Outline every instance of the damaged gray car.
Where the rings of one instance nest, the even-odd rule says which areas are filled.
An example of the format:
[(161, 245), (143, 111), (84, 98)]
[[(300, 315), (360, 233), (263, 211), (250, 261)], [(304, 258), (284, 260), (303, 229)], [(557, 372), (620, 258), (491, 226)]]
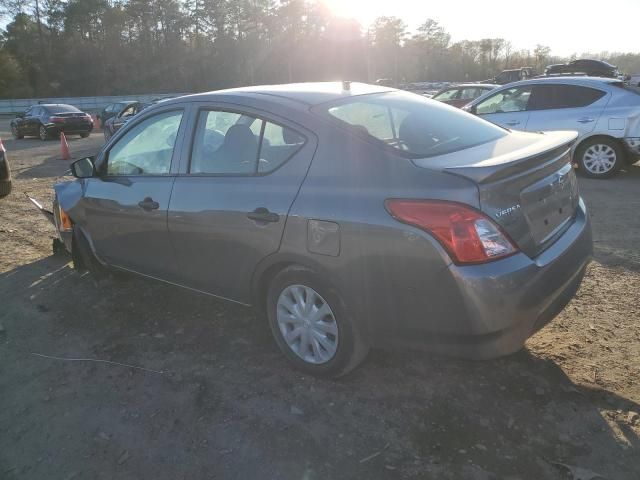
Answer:
[(361, 362), (370, 348), (424, 348), (447, 354), (488, 359), (520, 350), (527, 338), (556, 316), (577, 291), (593, 250), (588, 212), (579, 194), (570, 154), (576, 132), (530, 133), (509, 131), (452, 107), (413, 94), (384, 87), (344, 82), (243, 88), (188, 96), (166, 101), (140, 113), (117, 132), (96, 156), (75, 161), (70, 169), (77, 179), (56, 185), (52, 221), (77, 268), (98, 272), (111, 269), (128, 271), (249, 306), (264, 311), (278, 346), (293, 365), (314, 375), (342, 375)]

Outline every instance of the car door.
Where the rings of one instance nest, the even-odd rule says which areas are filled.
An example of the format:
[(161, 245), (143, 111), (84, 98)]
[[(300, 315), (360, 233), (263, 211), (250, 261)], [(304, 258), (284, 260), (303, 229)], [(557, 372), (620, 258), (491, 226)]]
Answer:
[(517, 86), (519, 87), (502, 88), (480, 102), (473, 107), (472, 112), (485, 119), (491, 122), (509, 129), (525, 130), (529, 116), (527, 108), (532, 88), (530, 85)]
[(528, 107), (530, 114), (526, 130), (533, 131), (571, 130), (577, 131), (581, 137), (586, 135), (594, 129), (597, 122), (609, 99), (609, 93), (603, 90), (576, 85), (554, 84), (534, 85)]
[(129, 126), (96, 160), (97, 176), (87, 182), (83, 199), (84, 212), (84, 226), (99, 258), (110, 264), (140, 273), (164, 279), (171, 273), (174, 259), (167, 229), (167, 212), (177, 163), (172, 162), (184, 132), (184, 108), (173, 107), (147, 115)]
[(31, 116), (31, 114), (33, 107), (26, 110), (22, 115), (17, 117), (15, 121), (15, 124), (19, 134), (21, 135), (25, 135), (29, 134), (28, 125), (27, 119)]
[(37, 135), (39, 127), (39, 116), (41, 107), (32, 107), (28, 113), (25, 117), (24, 122), (25, 120), (24, 127), (24, 133), (27, 135)]
[(185, 150), (181, 171), (175, 182), (169, 209), (168, 224), (179, 267), (177, 282), (193, 288), (244, 303), (250, 303), (250, 291), (251, 279), (257, 265), (261, 260), (279, 249), (287, 215), (310, 164), (316, 145), (315, 136), (297, 125), (283, 119), (268, 117), (244, 107), (236, 109), (222, 108), (207, 104), (200, 106), (193, 116), (194, 130), (191, 149)]

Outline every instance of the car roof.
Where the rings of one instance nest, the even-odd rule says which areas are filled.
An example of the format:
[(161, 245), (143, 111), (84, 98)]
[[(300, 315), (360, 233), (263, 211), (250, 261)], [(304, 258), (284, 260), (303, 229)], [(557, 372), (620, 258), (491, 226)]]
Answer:
[(273, 100), (284, 99), (310, 106), (333, 101), (347, 97), (395, 91), (393, 88), (356, 82), (349, 82), (348, 87), (342, 82), (310, 82), (308, 83), (297, 83), (277, 85), (257, 86), (235, 88), (190, 95), (167, 100), (166, 103), (180, 102), (186, 99), (203, 101), (214, 100), (220, 96), (237, 96), (254, 95), (269, 96)]
[(536, 84), (553, 83), (558, 84), (581, 85), (592, 86), (596, 87), (605, 84), (621, 83), (620, 79), (600, 77), (578, 76), (568, 77), (566, 76), (551, 76), (547, 77), (540, 77), (528, 79), (510, 83), (502, 87), (510, 86), (509, 87), (532, 84)]
[(42, 104), (34, 105), (32, 106), (48, 107), (46, 108), (53, 107), (61, 107), (59, 106), (75, 108), (77, 109), (78, 108), (74, 106), (69, 104), (55, 103), (51, 103), (47, 104)]
[(477, 87), (491, 89), (501, 86), (501, 85), (496, 84), (476, 83), (460, 83), (462, 84), (451, 85), (444, 88), (441, 90), (448, 90), (456, 88), (472, 88)]

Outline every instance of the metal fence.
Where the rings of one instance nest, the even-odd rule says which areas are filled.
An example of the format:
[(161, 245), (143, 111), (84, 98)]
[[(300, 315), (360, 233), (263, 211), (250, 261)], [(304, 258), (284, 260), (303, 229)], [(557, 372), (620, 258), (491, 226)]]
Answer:
[(38, 98), (22, 99), (0, 100), (0, 115), (13, 115), (23, 112), (32, 105), (42, 103), (61, 103), (73, 105), (81, 110), (88, 112), (97, 112), (101, 110), (110, 103), (126, 101), (138, 101), (144, 103), (160, 98), (171, 97), (185, 95), (184, 93), (180, 93), (170, 94), (167, 93), (163, 94), (153, 94), (113, 96), (79, 97)]

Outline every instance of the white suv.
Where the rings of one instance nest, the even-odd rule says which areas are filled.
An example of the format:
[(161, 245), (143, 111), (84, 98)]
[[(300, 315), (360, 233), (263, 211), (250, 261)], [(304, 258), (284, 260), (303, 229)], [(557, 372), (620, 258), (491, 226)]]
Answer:
[(624, 162), (633, 163), (640, 159), (640, 92), (616, 79), (585, 77), (554, 77), (531, 79), (512, 83), (486, 93), (463, 108), (468, 111), (506, 128), (531, 131), (576, 130), (579, 136), (573, 148), (574, 160), (585, 175), (594, 178), (604, 178), (612, 176), (620, 169)]

